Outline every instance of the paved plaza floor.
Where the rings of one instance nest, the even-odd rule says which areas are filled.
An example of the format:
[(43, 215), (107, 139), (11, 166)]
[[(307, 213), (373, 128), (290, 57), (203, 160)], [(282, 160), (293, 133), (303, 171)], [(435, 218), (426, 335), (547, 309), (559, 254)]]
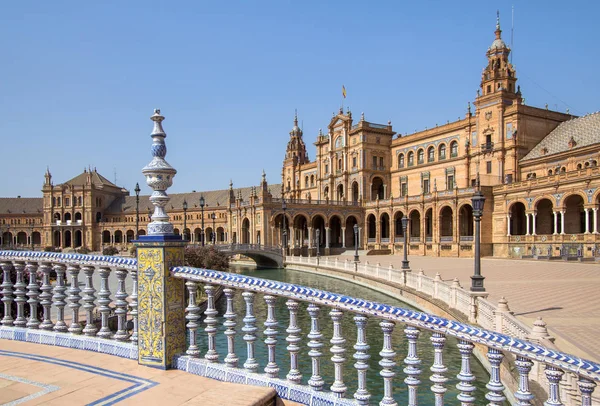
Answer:
[[(481, 263), (482, 274), (485, 278), (485, 287), (489, 295), (488, 299), (496, 303), (503, 295), (507, 300), (510, 308), (518, 318), (531, 326), (538, 317), (542, 317), (547, 324), (550, 334), (556, 337), (556, 343), (560, 350), (600, 363), (600, 264), (591, 262), (587, 263), (572, 262), (482, 258)], [(473, 258), (442, 258), (415, 256), (409, 256), (410, 266), (414, 273), (422, 268), (426, 275), (433, 277), (438, 271), (445, 282), (457, 277), (464, 288), (469, 289), (474, 262)], [(393, 265), (397, 269), (401, 268), (402, 255), (380, 255), (378, 256), (360, 256), (361, 262), (367, 261), (371, 264), (379, 263), (383, 266)], [(345, 260), (348, 256), (339, 256)]]

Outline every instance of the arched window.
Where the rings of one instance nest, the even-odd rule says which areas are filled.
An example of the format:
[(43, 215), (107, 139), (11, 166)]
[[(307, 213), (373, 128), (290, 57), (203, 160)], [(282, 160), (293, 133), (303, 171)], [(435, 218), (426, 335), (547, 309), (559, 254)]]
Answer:
[(404, 168), (405, 164), (405, 161), (404, 154), (400, 154), (398, 157), (398, 168)]
[(578, 164), (577, 165), (577, 170), (581, 170), (582, 168), (582, 164), (580, 163)]
[(314, 185), (314, 175), (311, 175), (310, 180), (310, 186), (313, 187)]
[(553, 172), (551, 169), (548, 171), (548, 176), (552, 176)]
[(435, 158), (435, 150), (433, 146), (432, 146), (428, 148), (428, 162), (433, 162)]
[(450, 152), (451, 158), (457, 157), (458, 155), (458, 143), (455, 141), (453, 141), (450, 145)]
[(409, 167), (414, 165), (414, 154), (411, 150), (408, 154), (408, 165)]
[(446, 159), (446, 146), (447, 145), (443, 144), (439, 146), (439, 151), (438, 155), (440, 160)]
[(307, 176), (305, 176), (305, 186), (306, 188), (309, 187), (309, 177)]
[(424, 162), (424, 151), (423, 149), (419, 149), (417, 154), (418, 164), (423, 164)]

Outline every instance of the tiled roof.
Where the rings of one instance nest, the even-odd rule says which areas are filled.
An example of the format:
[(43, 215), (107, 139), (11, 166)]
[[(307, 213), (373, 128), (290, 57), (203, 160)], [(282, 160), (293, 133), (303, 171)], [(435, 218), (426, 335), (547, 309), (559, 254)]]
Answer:
[[(205, 202), (205, 209), (208, 210), (214, 207), (219, 207), (224, 208), (228, 207), (230, 192), (228, 188), (221, 190), (196, 192), (173, 194), (169, 194), (171, 199), (166, 207), (167, 212), (171, 212), (175, 209), (182, 210), (184, 199), (188, 205), (188, 210), (200, 210), (199, 202), (200, 196), (204, 196)], [(104, 211), (108, 214), (129, 213), (135, 214), (136, 202), (136, 198), (134, 194), (133, 196), (125, 196), (116, 200)], [(140, 196), (139, 211), (143, 213), (154, 207), (149, 200), (149, 195)], [(242, 188), (234, 188), (234, 197), (237, 198), (240, 191), (244, 201), (248, 201), (252, 191), (252, 187), (244, 187)], [(281, 184), (269, 184), (268, 188), (274, 198), (280, 197), (281, 193)], [(257, 186), (257, 194), (259, 187)]]
[(90, 173), (92, 176), (91, 180), (93, 185), (105, 185), (119, 188), (107, 179), (101, 175), (94, 169), (93, 172), (91, 169), (89, 172), (84, 170), (84, 172), (77, 176), (63, 183), (77, 186), (81, 186), (87, 184), (87, 177)]
[[(559, 125), (535, 146), (521, 161), (529, 160), (573, 150), (591, 145), (600, 143), (600, 112), (596, 112), (579, 118), (575, 118), (564, 122)], [(576, 143), (570, 148), (571, 138)]]
[(0, 215), (13, 214), (41, 214), (43, 211), (43, 198), (24, 198), (19, 197), (15, 198), (0, 198)]

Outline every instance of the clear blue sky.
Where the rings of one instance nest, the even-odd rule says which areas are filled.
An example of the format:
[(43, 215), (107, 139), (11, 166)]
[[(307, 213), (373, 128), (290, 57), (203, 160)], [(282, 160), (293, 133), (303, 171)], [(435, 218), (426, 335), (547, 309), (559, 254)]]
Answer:
[(116, 170), (118, 184), (132, 190), (137, 180), (148, 194), (140, 169), (150, 161), (151, 113), (159, 107), (165, 116), (169, 162), (179, 171), (170, 192), (227, 188), (231, 178), (237, 187), (259, 184), (263, 167), (271, 184), (281, 182), (281, 166), (296, 107), (311, 160), (315, 158), (314, 139), (340, 105), (342, 84), (349, 92), (344, 104), (351, 108), (357, 120), (363, 111), (368, 121), (384, 123), (391, 119), (395, 131), (405, 133), (464, 117), (468, 101), (474, 100), (485, 62), (485, 51), (493, 40), (497, 8), (500, 12), (504, 40), (510, 43), (511, 5), (515, 4), (514, 63), (526, 103), (583, 115), (600, 109), (598, 76), (600, 35), (597, 30), (600, 1), (498, 1), (494, 2), (400, 1), (305, 1), (279, 1), (105, 1), (3, 2), (0, 26), (2, 49), (0, 92), (2, 146), (0, 196), (41, 196), (44, 170), (49, 165), (55, 185), (71, 178), (90, 165), (112, 181)]

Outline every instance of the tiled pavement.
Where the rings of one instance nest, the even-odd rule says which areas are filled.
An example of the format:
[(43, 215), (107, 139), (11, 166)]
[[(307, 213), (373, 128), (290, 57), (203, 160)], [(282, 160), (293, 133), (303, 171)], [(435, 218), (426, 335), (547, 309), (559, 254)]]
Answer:
[(135, 360), (129, 360), (108, 355), (60, 347), (6, 340), (0, 340), (0, 404), (53, 405), (105, 405), (117, 403), (121, 405), (238, 405), (242, 406), (263, 404), (267, 399), (272, 401), (274, 389), (221, 382), (175, 370), (167, 371), (139, 366)]
[[(600, 283), (600, 264), (591, 262), (587, 263), (556, 261), (517, 260), (489, 258), (482, 258), (481, 267), (490, 301), (497, 302), (503, 295), (508, 301), (508, 305), (518, 318), (531, 326), (539, 316), (547, 323), (550, 334), (556, 337), (556, 343), (560, 350), (600, 363)], [(462, 286), (467, 289), (470, 285), (470, 277), (473, 273), (473, 258), (441, 258), (414, 256), (409, 256), (410, 266), (413, 271), (423, 270), (426, 275), (433, 277), (438, 271), (443, 280), (450, 281), (457, 276)], [(383, 266), (393, 265), (397, 269), (401, 268), (402, 255), (382, 255), (380, 256), (360, 256), (361, 262), (367, 261), (371, 264), (379, 263)], [(345, 260), (348, 256), (339, 256)]]

